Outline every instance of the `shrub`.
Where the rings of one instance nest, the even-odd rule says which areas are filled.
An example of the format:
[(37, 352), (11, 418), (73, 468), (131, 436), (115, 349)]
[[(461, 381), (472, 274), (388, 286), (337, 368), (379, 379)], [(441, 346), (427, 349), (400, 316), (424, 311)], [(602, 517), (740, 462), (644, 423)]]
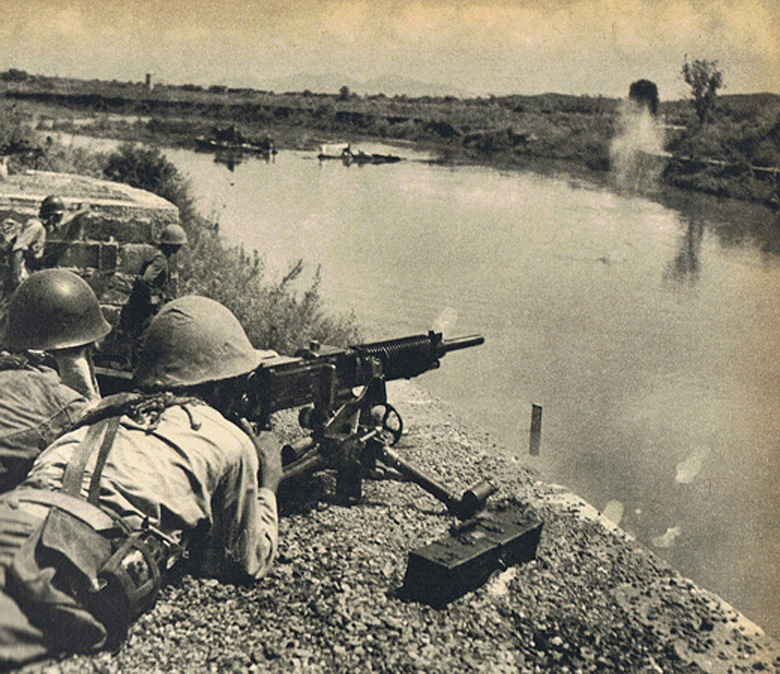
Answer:
[(0, 80), (10, 82), (21, 82), (25, 81), (30, 77), (26, 71), (14, 68), (10, 68), (9, 70), (0, 73)]
[(32, 149), (37, 146), (36, 135), (32, 129), (24, 123), (24, 115), (18, 110), (14, 106), (3, 103), (0, 107), (0, 144), (3, 154), (11, 154), (18, 150)]
[(125, 143), (107, 156), (103, 166), (103, 174), (107, 179), (128, 184), (132, 186), (152, 192), (174, 203), (180, 209), (180, 216), (185, 225), (195, 220), (195, 207), (189, 183), (159, 149)]

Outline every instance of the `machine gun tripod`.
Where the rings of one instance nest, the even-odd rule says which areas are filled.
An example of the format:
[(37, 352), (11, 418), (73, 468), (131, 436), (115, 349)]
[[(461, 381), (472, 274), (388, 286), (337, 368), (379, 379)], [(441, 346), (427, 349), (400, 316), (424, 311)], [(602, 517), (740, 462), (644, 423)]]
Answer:
[(471, 518), (484, 508), (488, 498), (498, 490), (489, 480), (484, 480), (469, 488), (458, 499), (445, 487), (399, 455), (392, 447), (397, 444), (403, 434), (403, 422), (397, 410), (387, 402), (377, 402), (386, 399), (385, 381), (380, 377), (375, 377), (355, 399), (344, 403), (325, 423), (315, 424), (316, 408), (304, 407), (299, 416), (300, 425), (314, 429), (312, 435), (282, 447), (284, 480), (291, 480), (301, 475), (329, 468), (337, 471), (336, 496), (341, 503), (357, 503), (362, 495), (362, 481), (367, 477), (381, 476), (413, 482), (442, 502), (450, 514), (462, 520)]

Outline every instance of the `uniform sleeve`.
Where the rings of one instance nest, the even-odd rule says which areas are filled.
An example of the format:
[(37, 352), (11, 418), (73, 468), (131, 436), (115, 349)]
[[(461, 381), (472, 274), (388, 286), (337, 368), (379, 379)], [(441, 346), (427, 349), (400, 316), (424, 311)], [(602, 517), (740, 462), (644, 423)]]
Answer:
[(167, 259), (163, 253), (158, 251), (146, 267), (142, 275), (140, 280), (144, 283), (150, 286), (154, 285), (158, 278), (163, 274), (167, 273), (168, 267), (168, 263)]
[(219, 492), (212, 501), (213, 514), (214, 528), (212, 535), (213, 546), (211, 560), (207, 560), (205, 571), (212, 575), (236, 582), (244, 582), (259, 579), (269, 572), (276, 554), (278, 542), (278, 517), (276, 496), (271, 490), (258, 487), (257, 478), (258, 467), (254, 447), (248, 447), (237, 465), (231, 467)]
[(257, 529), (258, 535), (255, 547), (255, 564), (259, 573), (252, 576), (258, 578), (267, 574), (270, 569), (275, 558), (278, 545), (278, 517), (276, 496), (270, 489), (260, 488), (257, 497), (259, 529)]
[(28, 220), (17, 237), (13, 247), (14, 251), (22, 250), (23, 251), (30, 251), (37, 260), (42, 257), (46, 240), (46, 232), (44, 227), (38, 222), (34, 220)]

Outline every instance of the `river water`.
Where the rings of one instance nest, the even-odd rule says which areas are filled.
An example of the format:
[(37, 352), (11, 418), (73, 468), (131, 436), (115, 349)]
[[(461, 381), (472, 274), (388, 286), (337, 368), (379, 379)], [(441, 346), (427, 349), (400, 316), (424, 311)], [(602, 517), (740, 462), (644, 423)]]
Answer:
[[(774, 635), (780, 634), (780, 584), (775, 571), (780, 554), (778, 483), (780, 361), (780, 223), (766, 210), (707, 197), (680, 193), (651, 198), (617, 192), (604, 185), (552, 173), (506, 172), (476, 167), (449, 168), (420, 162), (412, 151), (402, 151), (407, 161), (388, 165), (346, 166), (339, 161), (318, 161), (313, 153), (281, 152), (271, 161), (248, 159), (229, 169), (209, 155), (170, 149), (165, 154), (191, 178), (201, 212), (216, 218), (226, 239), (261, 251), (273, 273), (281, 275), (291, 261), (303, 257), (312, 272), (321, 265), (323, 293), (329, 310), (354, 313), (369, 339), (385, 339), (443, 328), (445, 337), (482, 333), (485, 345), (446, 357), (440, 370), (419, 377), (416, 383), (451, 403), (462, 417), (490, 432), (499, 450), (538, 470), (545, 480), (567, 485), (687, 576), (725, 598)], [(528, 453), (532, 402), (543, 407), (542, 439), (537, 457)]]

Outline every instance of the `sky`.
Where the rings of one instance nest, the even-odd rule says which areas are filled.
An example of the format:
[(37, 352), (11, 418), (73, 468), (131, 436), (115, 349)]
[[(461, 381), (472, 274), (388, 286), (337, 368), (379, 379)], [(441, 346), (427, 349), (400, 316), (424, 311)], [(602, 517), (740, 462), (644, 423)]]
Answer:
[(141, 82), (148, 72), (158, 81), (174, 84), (228, 85), (272, 89), (277, 79), (297, 75), (333, 75), (361, 83), (390, 75), (433, 84), (457, 94), (490, 95), (556, 93), (625, 97), (631, 82), (644, 78), (657, 83), (662, 101), (684, 97), (688, 90), (679, 73), (685, 58), (716, 60), (724, 76), (724, 93), (780, 92), (780, 0), (175, 0), (0, 0), (1, 69), (16, 68), (35, 74)]

